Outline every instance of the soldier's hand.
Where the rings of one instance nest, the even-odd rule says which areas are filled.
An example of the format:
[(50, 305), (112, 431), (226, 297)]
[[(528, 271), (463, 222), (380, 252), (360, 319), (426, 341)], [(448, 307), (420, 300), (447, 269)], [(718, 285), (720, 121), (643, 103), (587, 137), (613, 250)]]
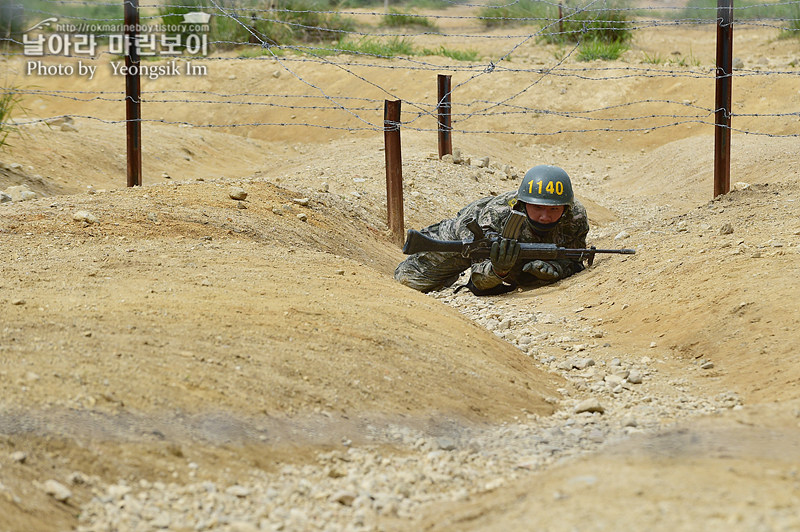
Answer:
[(525, 264), (523, 267), (523, 271), (531, 274), (539, 279), (547, 281), (554, 281), (560, 278), (560, 272), (553, 264), (540, 260), (535, 260)]
[(490, 259), (494, 272), (501, 277), (505, 277), (510, 272), (517, 260), (521, 249), (519, 243), (514, 239), (501, 238), (497, 241), (493, 242), (490, 252)]

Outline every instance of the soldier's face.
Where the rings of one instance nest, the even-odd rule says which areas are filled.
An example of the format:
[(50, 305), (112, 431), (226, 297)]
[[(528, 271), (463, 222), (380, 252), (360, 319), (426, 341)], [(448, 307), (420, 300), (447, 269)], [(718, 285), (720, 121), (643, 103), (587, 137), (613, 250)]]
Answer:
[(565, 210), (565, 206), (561, 205), (556, 206), (544, 205), (526, 204), (526, 211), (529, 218), (534, 221), (543, 224), (549, 224), (557, 222), (561, 217)]

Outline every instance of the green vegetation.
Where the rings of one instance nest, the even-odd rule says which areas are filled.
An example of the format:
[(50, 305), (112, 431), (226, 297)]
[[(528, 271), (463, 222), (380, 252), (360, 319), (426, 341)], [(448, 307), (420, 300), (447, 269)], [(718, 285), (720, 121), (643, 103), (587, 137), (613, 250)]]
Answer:
[(627, 50), (632, 37), (628, 12), (616, 4), (600, 9), (592, 7), (570, 6), (562, 6), (561, 19), (559, 20), (558, 6), (551, 2), (547, 3), (531, 0), (520, 0), (519, 2), (501, 7), (488, 7), (481, 9), (480, 16), (487, 28), (509, 25), (533, 24), (541, 27), (540, 40), (547, 43), (560, 45), (579, 44), (577, 58), (580, 62), (598, 59), (614, 60)]
[(800, 38), (800, 7), (795, 3), (792, 7), (790, 16), (788, 18), (787, 27), (781, 31), (778, 38)]
[(414, 46), (412, 40), (407, 38), (393, 37), (385, 39), (366, 37), (358, 40), (342, 38), (330, 48), (292, 47), (298, 53), (308, 52), (318, 56), (323, 55), (348, 54), (357, 55), (366, 55), (380, 57), (413, 56), (438, 55), (445, 56), (460, 61), (475, 61), (479, 59), (478, 51), (474, 50), (459, 50), (449, 49), (442, 46), (435, 49), (424, 48), (420, 49)]
[(410, 39), (404, 38), (393, 37), (385, 40), (374, 38), (364, 38), (354, 41), (347, 39), (340, 40), (335, 47), (337, 49), (335, 53), (340, 53), (363, 54), (386, 57), (391, 57), (399, 55), (404, 55), (408, 56), (415, 55), (414, 47)]
[(601, 59), (604, 60), (616, 60), (624, 52), (629, 49), (625, 43), (619, 42), (605, 42), (601, 40), (591, 40), (581, 44), (577, 56), (577, 61), (589, 61)]
[[(159, 8), (158, 13), (161, 17), (163, 24), (182, 27), (183, 18), (183, 14), (195, 11), (202, 11), (206, 3), (200, 0), (187, 0), (180, 2), (181, 7), (174, 7), (170, 6), (171, 2), (167, 1), (165, 6)], [(181, 38), (179, 42), (184, 45), (187, 43), (187, 38), (190, 33), (189, 31), (180, 32)]]
[(9, 87), (0, 89), (0, 149), (7, 147), (7, 138), (10, 133), (18, 130), (11, 120), (11, 115), (16, 108), (21, 108), (21, 102), (22, 98), (17, 88), (13, 87)]
[[(392, 0), (393, 6), (399, 6), (405, 9), (442, 9), (453, 6), (454, 2), (443, 0)], [(384, 0), (328, 0), (328, 4), (333, 8), (359, 8), (368, 7), (381, 8), (385, 5)]]
[(488, 7), (481, 9), (480, 16), (487, 28), (509, 25), (532, 24), (541, 26), (540, 39), (545, 42), (558, 45), (579, 44), (578, 60), (587, 61), (598, 59), (615, 60), (629, 48), (628, 44), (632, 38), (632, 32), (628, 18), (628, 12), (617, 5), (602, 9), (575, 7), (562, 7), (562, 21), (558, 17), (558, 9), (555, 4), (531, 0), (520, 0), (519, 2), (501, 7)]
[(72, 24), (86, 23), (91, 24), (121, 24), (124, 20), (124, 7), (123, 2), (113, 2), (106, 0), (83, 0), (79, 2), (55, 2), (51, 0), (26, 0), (24, 3), (28, 25), (24, 30), (39, 21), (49, 17), (58, 17), (59, 23)]
[(657, 65), (662, 64), (685, 66), (693, 66), (695, 67), (700, 66), (700, 60), (694, 56), (690, 50), (689, 56), (685, 57), (676, 52), (674, 52), (672, 57), (665, 59), (656, 53), (654, 56), (650, 56), (647, 52), (643, 52), (643, 62), (647, 64), (653, 64)]
[[(319, 12), (331, 9), (325, 4), (311, 0), (290, 0), (281, 3), (279, 11), (264, 10), (264, 3), (256, 0), (241, 0), (226, 9), (229, 16), (215, 15), (211, 17), (209, 40), (216, 48), (225, 49), (234, 48), (245, 43), (275, 45), (317, 41), (325, 39), (337, 38), (343, 32), (352, 31), (355, 27), (354, 19), (334, 13)], [(183, 0), (178, 7), (168, 5), (159, 9), (159, 13), (165, 24), (180, 24), (184, 14), (193, 11), (200, 11), (215, 14), (218, 10), (207, 0)]]
[(418, 55), (438, 55), (450, 58), (457, 61), (479, 61), (479, 55), (477, 51), (473, 49), (463, 50), (457, 50), (445, 48), (444, 46), (440, 46), (438, 49), (432, 49), (424, 48)]
[(552, 4), (548, 4), (532, 0), (520, 0), (520, 1), (499, 7), (485, 7), (480, 9), (479, 16), (485, 27), (490, 28), (531, 24), (538, 24), (543, 25), (550, 21), (557, 19), (557, 8)]
[(693, 66), (695, 67), (700, 66), (700, 60), (695, 57), (691, 51), (690, 52), (688, 57), (681, 56), (677, 56), (673, 59), (669, 59), (668, 63), (686, 67), (687, 66)]
[(627, 12), (617, 9), (591, 10), (574, 10), (564, 8), (563, 13), (564, 18), (563, 23), (552, 24), (543, 31), (542, 38), (545, 42), (556, 44), (576, 43), (580, 42), (593, 41), (610, 44), (615, 43), (628, 43), (632, 38)]
[(24, 13), (22, 6), (13, 0), (0, 0), (0, 38), (6, 42), (10, 39), (18, 41), (21, 39), (22, 32), (27, 29)]
[[(783, 2), (768, 3), (758, 0), (735, 0), (734, 5), (734, 20), (782, 19), (797, 18), (798, 7), (796, 3), (790, 2)], [(717, 17), (717, 0), (689, 0), (685, 9), (672, 12), (666, 16), (670, 18), (681, 19), (694, 19), (705, 22), (714, 22)]]
[[(28, 27), (25, 20), (25, 14), (21, 6), (12, 0), (0, 0), (0, 40), (3, 44), (3, 49), (6, 54), (13, 41), (20, 41), (23, 33)], [(0, 87), (0, 151), (8, 146), (7, 140), (10, 133), (19, 131), (12, 119), (13, 112), (17, 109), (25, 110), (21, 107), (22, 97), (18, 87), (10, 86)]]
[(107, 36), (111, 32), (101, 26), (118, 26), (124, 23), (124, 7), (123, 2), (111, 2), (107, 0), (83, 0), (79, 2), (55, 2), (51, 0), (25, 0), (24, 5), (24, 11), (25, 26), (22, 31), (26, 30), (35, 24), (49, 17), (58, 17), (58, 24), (71, 24), (76, 25), (85, 24), (90, 27), (81, 33), (93, 33), (99, 36)]
[(647, 64), (651, 64), (658, 65), (664, 62), (664, 60), (657, 52), (651, 57), (647, 52), (643, 52), (643, 62)]
[(389, 13), (382, 16), (382, 25), (389, 27), (420, 27), (433, 30), (438, 32), (438, 26), (428, 18), (403, 11), (398, 10), (394, 8), (390, 8)]

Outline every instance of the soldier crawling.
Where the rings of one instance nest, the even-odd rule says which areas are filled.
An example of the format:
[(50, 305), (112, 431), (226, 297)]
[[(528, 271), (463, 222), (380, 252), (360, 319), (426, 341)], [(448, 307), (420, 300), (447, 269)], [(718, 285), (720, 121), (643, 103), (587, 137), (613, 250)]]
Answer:
[[(519, 261), (520, 243), (547, 243), (570, 248), (585, 248), (589, 226), (585, 209), (574, 197), (569, 176), (562, 168), (548, 165), (540, 165), (532, 168), (526, 173), (518, 190), (477, 200), (462, 208), (454, 218), (445, 220), (421, 230), (422, 234), (438, 240), (462, 240), (473, 236), (467, 225), (470, 220), (476, 220), (484, 231), (498, 233), (504, 237), (493, 243), (489, 260), (472, 260), (459, 254), (428, 251), (412, 254), (396, 268), (394, 276), (401, 283), (424, 293), (453, 285), (463, 271), (471, 267), (471, 275), (467, 287), (477, 295), (491, 295), (504, 293), (518, 286), (536, 286), (551, 283), (572, 275), (584, 269), (582, 262), (571, 259)], [(503, 233), (513, 211), (525, 213), (528, 223), (523, 225), (516, 236)]]

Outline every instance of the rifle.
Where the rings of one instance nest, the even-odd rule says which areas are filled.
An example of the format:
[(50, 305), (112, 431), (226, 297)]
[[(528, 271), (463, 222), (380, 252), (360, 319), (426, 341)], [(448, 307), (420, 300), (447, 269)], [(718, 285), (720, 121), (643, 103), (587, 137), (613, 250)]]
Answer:
[[(501, 238), (500, 234), (492, 232), (485, 233), (475, 219), (471, 219), (467, 225), (473, 235), (473, 239), (455, 240), (450, 241), (433, 239), (413, 229), (408, 230), (406, 240), (402, 252), (408, 255), (416, 253), (429, 251), (449, 253), (457, 253), (467, 258), (474, 259), (489, 259), (492, 244)], [(621, 254), (635, 254), (635, 249), (598, 249), (593, 246), (587, 249), (573, 249), (560, 247), (555, 244), (541, 243), (520, 243), (521, 250), (518, 260), (547, 260), (568, 259), (580, 262), (585, 260), (591, 267), (596, 253)]]

